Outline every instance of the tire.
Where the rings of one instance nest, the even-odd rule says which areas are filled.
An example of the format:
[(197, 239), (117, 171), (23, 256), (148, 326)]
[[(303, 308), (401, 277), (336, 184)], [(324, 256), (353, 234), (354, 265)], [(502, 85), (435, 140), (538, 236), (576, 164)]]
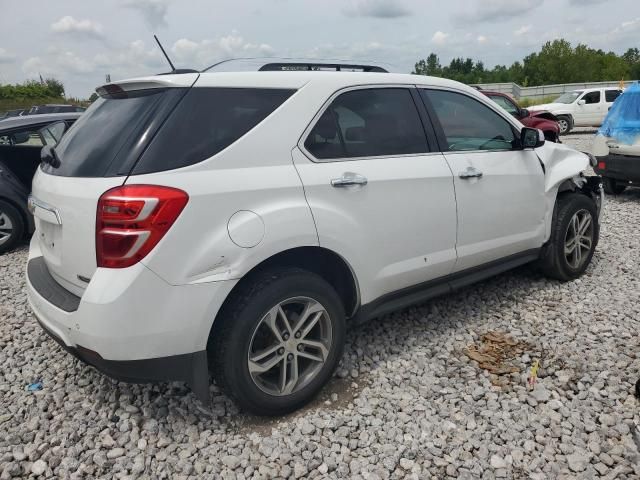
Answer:
[(23, 218), (17, 209), (12, 205), (6, 201), (0, 200), (0, 254), (7, 252), (13, 249), (23, 238), (25, 226)]
[[(557, 200), (552, 222), (550, 239), (544, 247), (537, 265), (545, 275), (563, 281), (567, 281), (577, 278), (582, 275), (590, 263), (599, 239), (599, 228), (596, 203), (584, 194), (576, 193), (568, 193), (560, 196)], [(576, 227), (580, 228), (586, 217), (590, 218), (590, 222), (579, 242), (574, 240), (574, 234)], [(574, 247), (568, 254), (565, 250), (565, 246)], [(590, 237), (590, 242), (587, 242), (587, 237)], [(590, 248), (585, 248), (588, 243)]]
[(626, 185), (620, 184), (614, 179), (607, 177), (603, 177), (603, 187), (606, 194), (611, 195), (618, 195), (624, 192), (626, 188)]
[(548, 130), (543, 132), (545, 137), (545, 140), (548, 141), (555, 143), (559, 143), (559, 134), (554, 131), (553, 131)]
[[(210, 368), (217, 383), (241, 408), (253, 414), (271, 416), (286, 414), (299, 408), (309, 402), (330, 378), (341, 358), (345, 340), (346, 321), (343, 304), (335, 291), (321, 276), (296, 268), (278, 268), (259, 273), (231, 297), (218, 316), (219, 328), (215, 326), (208, 345)], [(318, 311), (308, 316), (309, 321), (300, 326), (297, 322), (307, 305)], [(281, 381), (283, 366), (288, 376), (283, 390)], [(299, 376), (294, 380), (294, 366), (299, 366)], [(280, 310), (284, 312), (290, 327), (287, 326)], [(306, 334), (298, 339), (297, 334)], [(316, 342), (312, 346), (305, 342)], [(313, 322), (313, 328), (306, 329)]]
[(635, 385), (635, 393), (636, 397), (640, 399), (640, 380), (639, 378)]
[(558, 120), (557, 120), (560, 130), (559, 135), (564, 135), (570, 132), (572, 128), (571, 119), (570, 117), (565, 115), (560, 115), (562, 116), (558, 116)]

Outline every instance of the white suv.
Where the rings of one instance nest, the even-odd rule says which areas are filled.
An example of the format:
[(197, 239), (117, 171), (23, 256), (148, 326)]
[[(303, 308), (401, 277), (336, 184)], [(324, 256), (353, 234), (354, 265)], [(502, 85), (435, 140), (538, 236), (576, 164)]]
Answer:
[(30, 247), (27, 271), (28, 300), (41, 326), (71, 353), (109, 375), (130, 382), (185, 380), (202, 401), (208, 400), (209, 374), (245, 409), (259, 414), (282, 414), (310, 401), (332, 374), (341, 357), (347, 323), (362, 321), (443, 294), (525, 263), (537, 261), (544, 272), (563, 281), (576, 278), (586, 270), (598, 241), (601, 198), (598, 177), (584, 177), (590, 158), (568, 147), (544, 141), (541, 131), (526, 128), (482, 94), (462, 84), (438, 78), (390, 73), (306, 71), (262, 71), (233, 73), (187, 73), (128, 80), (98, 88), (100, 96), (52, 151), (45, 151), (43, 164), (34, 178), (30, 205), (38, 225)]
[(570, 91), (565, 93), (549, 104), (545, 104), (528, 107), (528, 111), (548, 111), (556, 116), (560, 130), (560, 134), (565, 134), (572, 130), (575, 126), (600, 126), (607, 114), (609, 109), (618, 96), (622, 93), (622, 90), (615, 88), (592, 88)]

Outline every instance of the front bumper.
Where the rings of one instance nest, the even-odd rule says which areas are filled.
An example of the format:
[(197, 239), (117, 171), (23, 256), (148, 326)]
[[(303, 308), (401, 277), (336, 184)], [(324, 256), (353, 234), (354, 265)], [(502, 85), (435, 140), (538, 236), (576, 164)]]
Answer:
[[(640, 156), (635, 156), (614, 154), (610, 154), (606, 156), (596, 157), (597, 161), (594, 171), (601, 176), (618, 180), (635, 183), (640, 183)], [(605, 168), (599, 168), (602, 164)]]

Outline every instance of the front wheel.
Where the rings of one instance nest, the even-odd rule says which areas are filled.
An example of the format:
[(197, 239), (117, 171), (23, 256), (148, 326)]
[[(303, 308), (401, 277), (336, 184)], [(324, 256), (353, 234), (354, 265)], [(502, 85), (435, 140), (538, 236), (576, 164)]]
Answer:
[(215, 329), (209, 344), (212, 371), (219, 385), (245, 410), (258, 415), (281, 415), (292, 411), (309, 402), (330, 378), (341, 357), (345, 339), (345, 312), (339, 296), (327, 282), (316, 274), (299, 269), (287, 268), (267, 271), (252, 279), (232, 297), (217, 320), (223, 322), (220, 328)]
[(619, 183), (614, 179), (605, 177), (603, 179), (603, 187), (606, 194), (613, 195), (618, 195), (624, 192), (626, 185)]
[(582, 275), (590, 263), (599, 239), (599, 228), (597, 210), (595, 202), (584, 194), (575, 193), (563, 194), (558, 198), (552, 222), (550, 239), (544, 248), (538, 264), (540, 268), (547, 276), (564, 281), (574, 279)]
[(559, 133), (561, 135), (568, 134), (571, 129), (571, 122), (570, 117), (566, 116), (558, 116), (557, 121), (560, 130)]

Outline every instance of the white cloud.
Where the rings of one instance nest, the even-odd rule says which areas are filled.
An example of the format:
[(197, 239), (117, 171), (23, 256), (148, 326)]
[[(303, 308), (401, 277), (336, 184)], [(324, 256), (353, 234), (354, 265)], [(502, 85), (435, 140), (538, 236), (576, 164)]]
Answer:
[(271, 46), (265, 43), (254, 43), (247, 41), (235, 31), (228, 35), (214, 39), (205, 39), (201, 41), (194, 41), (187, 38), (182, 38), (176, 41), (171, 48), (171, 54), (172, 60), (176, 66), (180, 65), (187, 68), (202, 68), (223, 59), (259, 56), (268, 56), (273, 55), (274, 50)]
[(522, 26), (513, 32), (515, 36), (521, 36), (526, 34), (530, 32), (532, 28), (532, 26), (530, 25), (526, 25)]
[(140, 13), (147, 24), (152, 28), (166, 27), (168, 26), (167, 22), (168, 0), (127, 0), (122, 4), (126, 7), (136, 10)]
[(497, 22), (507, 20), (524, 14), (540, 6), (541, 0), (475, 0), (475, 9), (459, 14), (458, 17), (462, 20), (469, 22)]
[(101, 38), (103, 35), (103, 28), (101, 24), (88, 19), (84, 19), (78, 20), (71, 16), (65, 16), (50, 25), (52, 31), (56, 33), (75, 34), (84, 36)]
[(477, 42), (480, 44), (485, 44), (488, 42), (488, 38), (487, 37), (483, 35), (479, 35), (477, 38)]
[(351, 5), (343, 10), (344, 13), (350, 16), (370, 17), (379, 18), (396, 18), (410, 15), (411, 13), (409, 9), (398, 0), (353, 0)]
[(441, 46), (445, 44), (450, 36), (450, 34), (442, 32), (443, 31), (436, 31), (431, 39), (431, 43)]
[(16, 58), (16, 56), (5, 49), (1, 47), (0, 48), (0, 64), (7, 63), (12, 63)]

